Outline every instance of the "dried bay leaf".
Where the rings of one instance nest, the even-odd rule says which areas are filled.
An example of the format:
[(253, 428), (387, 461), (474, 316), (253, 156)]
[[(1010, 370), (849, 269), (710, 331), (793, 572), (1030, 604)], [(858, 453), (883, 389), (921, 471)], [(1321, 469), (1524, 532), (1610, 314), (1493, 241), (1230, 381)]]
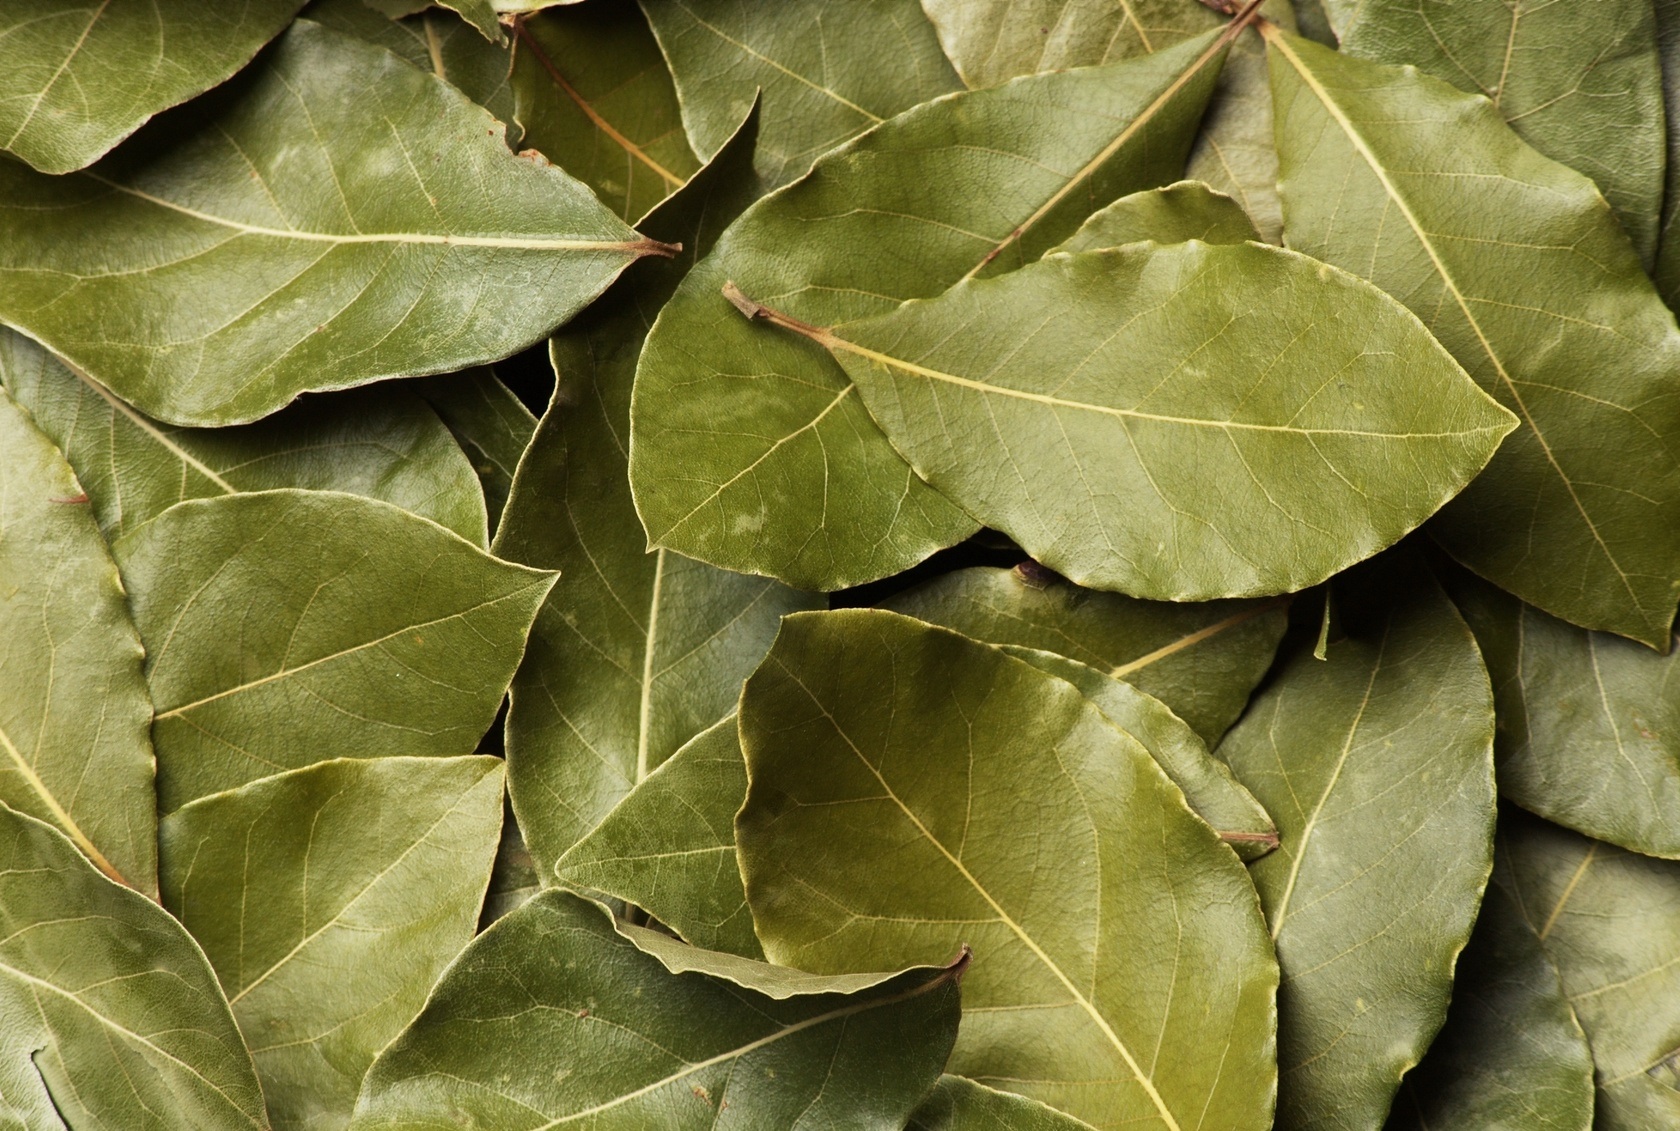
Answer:
[(112, 557), (96, 526), (86, 494), (63, 456), (7, 391), (0, 390), (0, 802), (54, 825), (109, 876), (148, 894), (156, 891), (154, 760), (149, 730), (152, 708), (143, 674), (143, 652)]
[(1431, 524), (1432, 535), (1460, 562), (1524, 600), (1573, 623), (1664, 647), (1680, 587), (1680, 466), (1666, 439), (1680, 432), (1680, 334), (1606, 203), (1589, 180), (1527, 147), (1488, 102), (1428, 76), (1353, 58), (1268, 28), (1288, 245), (1361, 274), (1407, 304), (1488, 392), (1523, 419), (1480, 477)]
[(950, 1070), (1030, 1095), (1099, 1126), (1265, 1128), (1271, 1123), (1275, 969), (1252, 888), (1234, 854), (1195, 816), (1146, 751), (1069, 684), (975, 641), (880, 609), (788, 616), (768, 657), (743, 690), (739, 725), (751, 786), (735, 827), (743, 874), (760, 941), (771, 960), (834, 974), (920, 962), (968, 943), (977, 956), (963, 986), (966, 1013)]
[(491, 536), (495, 532), (511, 490), (515, 470), (534, 433), (537, 421), (528, 408), (507, 388), (490, 367), (479, 367), (456, 374), (435, 376), (418, 381), (417, 390), (439, 415), (467, 457), (480, 482)]
[(907, 1131), (1089, 1131), (1091, 1125), (1023, 1096), (990, 1088), (963, 1077), (946, 1075), (941, 1077), (933, 1092), (912, 1117)]
[(1052, 253), (1072, 253), (1116, 247), (1146, 240), (1169, 244), (1198, 240), (1214, 244), (1240, 243), (1260, 238), (1251, 220), (1235, 200), (1198, 181), (1181, 181), (1165, 187), (1130, 194), (1093, 213), (1070, 238), (1052, 249)]
[(337, 757), (469, 754), (490, 724), (522, 654), (527, 631), (555, 575), (499, 560), (435, 524), (383, 503), (333, 492), (278, 490), (183, 502), (118, 541), (115, 548), (142, 641), (147, 642), (146, 672), (156, 710), (152, 736), (159, 755), (159, 808), (167, 813), (194, 799), (282, 771)]
[(1655, 0), (1654, 9), (1656, 38), (1662, 75), (1665, 109), (1666, 173), (1657, 258), (1651, 274), (1670, 309), (1680, 306), (1680, 229), (1675, 228), (1680, 216), (1680, 0)]

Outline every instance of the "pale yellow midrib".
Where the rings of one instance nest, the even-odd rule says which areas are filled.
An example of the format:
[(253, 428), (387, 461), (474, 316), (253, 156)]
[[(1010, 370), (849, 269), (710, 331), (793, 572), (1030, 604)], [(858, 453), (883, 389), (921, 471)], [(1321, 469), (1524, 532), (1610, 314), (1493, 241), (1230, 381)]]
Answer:
[(125, 417), (175, 457), (212, 482), (226, 494), (238, 494), (238, 490), (205, 464), (176, 443), (154, 423), (108, 391), (105, 387), (79, 367), (61, 358), (63, 364), (86, 385), (107, 402), (111, 408)]
[(110, 0), (102, 0), (72, 47), (49, 80), (37, 94), (25, 116), (6, 144), (8, 148), (16, 143), (31, 124), (47, 96), (85, 45), (87, 39), (109, 5)]
[(0, 726), (0, 745), (4, 747), (17, 772), (46, 807), (60, 827), (70, 838), (106, 876), (126, 885), (127, 881), (98, 849), (46, 785), (29, 762), (25, 759), (4, 728)]
[(1188, 634), (1133, 660), (1114, 667), (1109, 673), (1112, 678), (1124, 679), (1129, 675), (1234, 627), (1287, 602), (1287, 598), (1280, 598), (1245, 610)]
[(658, 548), (655, 552), (656, 562), (649, 607), (649, 616), (645, 639), (640, 691), (635, 782), (640, 785), (649, 775), (649, 747), (654, 667), (661, 595), (667, 551)]
[(1572, 896), (1577, 886), (1594, 860), (1599, 842), (1594, 841), (1589, 846), (1587, 851), (1566, 885), (1545, 922), (1536, 933), (1538, 938), (1544, 942), (1555, 925), (1568, 901)]

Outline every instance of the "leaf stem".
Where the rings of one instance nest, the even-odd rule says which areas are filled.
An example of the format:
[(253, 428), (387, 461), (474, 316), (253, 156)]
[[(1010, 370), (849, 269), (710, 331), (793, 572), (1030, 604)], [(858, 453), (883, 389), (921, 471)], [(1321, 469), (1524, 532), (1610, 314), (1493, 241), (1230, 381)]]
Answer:
[(722, 289), (723, 295), (748, 319), (765, 321), (809, 338), (828, 348), (843, 348), (844, 344), (831, 330), (815, 326), (761, 304), (750, 298), (732, 281), (726, 281)]

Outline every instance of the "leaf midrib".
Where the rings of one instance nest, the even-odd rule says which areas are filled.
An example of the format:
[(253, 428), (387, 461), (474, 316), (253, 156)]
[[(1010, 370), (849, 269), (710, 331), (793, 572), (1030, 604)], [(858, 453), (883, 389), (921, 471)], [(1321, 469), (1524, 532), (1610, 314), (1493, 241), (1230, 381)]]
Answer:
[(111, 1), (101, 0), (71, 49), (49, 79), (37, 94), (23, 120), (5, 144), (8, 149), (17, 143), (32, 123), (42, 104), (80, 52)]
[(117, 882), (130, 887), (129, 882), (100, 851), (49, 789), (30, 763), (25, 759), (4, 728), (0, 726), (0, 741), (18, 773), (47, 808), (60, 827), (102, 873)]

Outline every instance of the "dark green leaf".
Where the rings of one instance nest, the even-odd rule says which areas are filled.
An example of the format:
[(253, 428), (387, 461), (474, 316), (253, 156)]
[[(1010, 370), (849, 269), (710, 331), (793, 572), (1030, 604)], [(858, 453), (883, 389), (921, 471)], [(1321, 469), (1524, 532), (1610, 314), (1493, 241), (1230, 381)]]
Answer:
[(1125, 196), (1091, 215), (1073, 236), (1052, 250), (1069, 253), (1118, 247), (1130, 243), (1152, 240), (1163, 245), (1196, 240), (1216, 244), (1229, 244), (1260, 239), (1251, 220), (1234, 199), (1197, 181), (1182, 181), (1160, 189), (1147, 190)]
[(1658, 253), (1653, 275), (1659, 289), (1671, 308), (1680, 306), (1680, 227), (1675, 226), (1680, 219), (1680, 0), (1654, 0), (1655, 28), (1663, 80), (1666, 134), (1666, 175)]
[(481, 926), (487, 926), (535, 896), (542, 888), (535, 864), (518, 826), (510, 804), (506, 804), (504, 810), (501, 835), (480, 919)]
[(1090, 1125), (1022, 1096), (989, 1088), (963, 1077), (945, 1075), (941, 1077), (933, 1093), (913, 1115), (908, 1131), (1089, 1131)]
[(417, 384), (418, 391), (442, 419), (469, 460), (479, 480), (488, 516), (490, 533), (494, 534), (512, 487), (515, 470), (534, 433), (537, 422), (525, 405), (501, 382), (489, 367), (479, 367), (462, 373), (425, 378)]

